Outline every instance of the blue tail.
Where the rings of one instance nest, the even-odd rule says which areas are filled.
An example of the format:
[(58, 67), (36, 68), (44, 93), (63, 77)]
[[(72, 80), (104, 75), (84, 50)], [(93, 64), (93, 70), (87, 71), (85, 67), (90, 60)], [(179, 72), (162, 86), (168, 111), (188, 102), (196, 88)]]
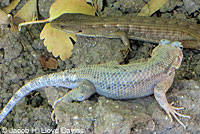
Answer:
[(67, 71), (62, 72), (56, 73), (55, 73), (47, 75), (42, 76), (35, 79), (29, 82), (19, 89), (13, 96), (9, 101), (6, 106), (5, 106), (0, 114), (0, 124), (2, 121), (13, 108), (17, 103), (19, 101), (25, 96), (30, 93), (30, 92), (43, 87), (49, 86), (66, 87), (71, 88), (76, 87), (77, 84), (75, 79), (76, 79), (75, 75), (71, 74)]

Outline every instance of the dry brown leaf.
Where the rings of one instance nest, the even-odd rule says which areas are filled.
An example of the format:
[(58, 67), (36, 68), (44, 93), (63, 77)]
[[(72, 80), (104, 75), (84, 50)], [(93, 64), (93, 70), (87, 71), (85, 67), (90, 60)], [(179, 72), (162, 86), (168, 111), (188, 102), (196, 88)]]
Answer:
[(155, 12), (161, 8), (164, 4), (168, 2), (168, 0), (150, 0), (141, 10), (139, 14), (138, 12), (138, 16), (150, 16)]
[(20, 1), (21, 0), (13, 0), (9, 6), (2, 8), (3, 11), (8, 14), (9, 13), (14, 9), (15, 9), (15, 8), (18, 4)]
[(53, 53), (52, 54), (56, 57), (58, 57), (60, 54), (60, 58), (63, 60), (65, 60), (70, 57), (72, 53), (71, 50), (73, 49), (73, 45), (70, 39), (69, 38), (70, 36), (73, 40), (77, 40), (76, 39), (75, 35), (66, 33), (57, 29), (51, 27), (49, 22), (48, 24), (46, 24), (41, 33), (40, 36), (41, 39), (45, 39), (44, 41), (44, 45), (46, 46), (48, 51)]
[(57, 69), (58, 63), (58, 61), (47, 53), (48, 54), (45, 54), (41, 55), (39, 60), (42, 67), (42, 68), (46, 70), (47, 69)]
[(8, 20), (9, 18), (7, 14), (3, 11), (0, 9), (0, 25), (3, 24), (8, 24)]
[[(48, 51), (52, 53), (55, 57), (60, 56), (60, 57), (63, 61), (67, 59), (71, 56), (72, 52), (70, 51), (73, 49), (73, 45), (69, 37), (71, 37), (75, 42), (76, 40), (76, 38), (74, 34), (69, 34), (59, 30), (55, 29), (50, 26), (50, 24), (46, 24), (41, 33), (40, 36), (41, 39), (44, 39), (44, 43), (47, 48)], [(85, 14), (94, 15), (95, 13), (95, 8), (87, 4), (85, 0), (55, 0), (57, 1), (53, 4), (52, 5), (50, 9), (50, 20), (52, 20), (56, 18), (64, 13), (81, 13)]]
[(19, 23), (21, 23), (25, 21), (19, 17), (15, 16), (17, 17), (13, 17), (11, 20), (10, 24), (11, 26), (10, 31), (13, 32), (18, 32), (18, 27)]

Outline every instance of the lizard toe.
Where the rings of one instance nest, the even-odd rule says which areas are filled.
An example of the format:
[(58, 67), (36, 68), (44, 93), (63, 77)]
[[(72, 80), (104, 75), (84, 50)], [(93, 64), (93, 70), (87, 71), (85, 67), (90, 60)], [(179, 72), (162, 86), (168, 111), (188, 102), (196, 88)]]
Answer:
[(185, 108), (183, 107), (177, 107), (173, 106), (174, 104), (174, 102), (173, 102), (170, 104), (173, 109), (178, 110), (183, 110)]
[(54, 101), (54, 103), (52, 107), (54, 110), (55, 108), (55, 107), (59, 102), (63, 100), (63, 98), (59, 98), (58, 100)]
[(56, 122), (57, 125), (59, 121), (55, 114), (55, 113), (54, 109), (51, 114), (51, 117), (52, 121)]
[(179, 123), (180, 124), (185, 128), (187, 127), (182, 123), (184, 122), (181, 122), (179, 118), (177, 116), (183, 117), (186, 118), (190, 118), (190, 116), (182, 114), (181, 114), (175, 110), (181, 110), (185, 108), (181, 107), (175, 107), (170, 104), (169, 103), (168, 108), (167, 114), (168, 114), (170, 119), (172, 120), (170, 121), (173, 121), (171, 115), (176, 119)]
[(51, 117), (52, 121), (55, 121), (55, 114), (54, 109), (51, 114)]

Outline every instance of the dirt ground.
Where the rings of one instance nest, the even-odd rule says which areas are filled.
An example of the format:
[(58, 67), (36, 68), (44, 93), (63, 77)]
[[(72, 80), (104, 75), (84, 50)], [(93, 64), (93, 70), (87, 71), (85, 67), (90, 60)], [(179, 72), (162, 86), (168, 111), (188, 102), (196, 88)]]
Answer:
[[(171, 122), (164, 111), (160, 107), (157, 103), (153, 95), (148, 97), (124, 101), (118, 100), (114, 100), (103, 97), (96, 94), (88, 100), (81, 102), (74, 102), (69, 104), (59, 103), (55, 109), (56, 116), (59, 120), (59, 125), (51, 120), (52, 104), (54, 101), (68, 91), (68, 89), (53, 87), (43, 88), (30, 94), (22, 99), (7, 116), (0, 125), (0, 134), (3, 134), (3, 130), (8, 129), (7, 133), (14, 133), (13, 131), (17, 129), (28, 129), (30, 133), (56, 133), (51, 130), (62, 130), (66, 133), (73, 133), (72, 130), (77, 133), (98, 134), (188, 134), (200, 134), (200, 58), (200, 50), (184, 49), (183, 51), (184, 57), (181, 67), (177, 70), (174, 82), (167, 94), (168, 102), (175, 102), (175, 106), (183, 106), (185, 109), (181, 112), (192, 117), (188, 119), (181, 118), (181, 121), (188, 127), (185, 130), (177, 121)], [(11, 33), (6, 25), (0, 25), (0, 109), (2, 109), (16, 91), (28, 81), (42, 75), (60, 71), (74, 67), (90, 64), (101, 63), (112, 61), (119, 61), (123, 58), (120, 50), (124, 47), (120, 39), (77, 37), (77, 42), (74, 46), (73, 53), (70, 59), (63, 61), (56, 57), (59, 64), (57, 69), (45, 70), (40, 66), (39, 57), (43, 54), (48, 52), (40, 39), (40, 33), (44, 25), (40, 24), (36, 24), (31, 27), (23, 27), (21, 32)], [(103, 9), (100, 13), (101, 16), (114, 16), (131, 15), (135, 16), (146, 3), (149, 0), (105, 0)], [(176, 18), (186, 18), (191, 17), (191, 20), (197, 21), (199, 18), (199, 12), (193, 12), (194, 8), (190, 7), (185, 0), (169, 0), (169, 2), (156, 13), (153, 15), (163, 17), (170, 16)], [(140, 41), (130, 40), (133, 51), (128, 55), (128, 60), (133, 62), (139, 59), (145, 59), (150, 57), (150, 52), (157, 45)], [(53, 1), (39, 0), (39, 9), (40, 19), (48, 17), (48, 8)], [(197, 0), (195, 8), (199, 8), (200, 6)], [(23, 0), (19, 5), (23, 5), (25, 1)], [(0, 0), (1, 4), (5, 2)]]

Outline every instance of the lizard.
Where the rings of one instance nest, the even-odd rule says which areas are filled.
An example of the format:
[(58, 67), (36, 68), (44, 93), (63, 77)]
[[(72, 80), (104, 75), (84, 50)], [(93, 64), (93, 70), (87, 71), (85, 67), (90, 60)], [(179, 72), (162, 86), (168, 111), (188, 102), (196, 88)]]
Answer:
[(183, 19), (176, 19), (172, 18), (160, 17), (154, 18), (156, 17), (136, 16), (122, 16), (104, 17), (94, 16), (77, 13), (66, 13), (51, 21), (51, 26), (57, 29), (61, 30), (65, 32), (74, 34), (79, 36), (96, 37), (118, 38), (122, 38), (121, 39), (126, 48), (130, 48), (130, 44), (129, 39), (144, 41), (152, 43), (158, 44), (161, 39), (167, 39), (173, 41), (180, 41), (185, 48), (200, 49), (200, 25), (196, 24), (196, 23), (189, 20)]
[(117, 62), (113, 62), (101, 64), (88, 65), (50, 74), (39, 77), (32, 80), (23, 86), (16, 92), (3, 109), (0, 114), (0, 123), (6, 116), (21, 99), (32, 91), (43, 87), (50, 86), (64, 87), (72, 89), (63, 96), (54, 102), (53, 108), (55, 108), (56, 104), (62, 101), (68, 103), (74, 101), (83, 101), (87, 99), (94, 94), (97, 93), (108, 98), (115, 99), (131, 99), (148, 96), (149, 95), (154, 94), (155, 98), (158, 103), (164, 110), (168, 115), (172, 122), (173, 116), (185, 129), (186, 127), (177, 116), (185, 117), (190, 119), (190, 116), (184, 115), (177, 112), (177, 110), (184, 109), (175, 107), (168, 103), (167, 99), (165, 94), (170, 87), (172, 85), (175, 73), (175, 70), (179, 68), (181, 64), (183, 56), (182, 49), (183, 47), (179, 41), (171, 42), (168, 40), (161, 40), (158, 46), (153, 49), (152, 53), (152, 57), (145, 61), (137, 63), (122, 64), (122, 65)]

